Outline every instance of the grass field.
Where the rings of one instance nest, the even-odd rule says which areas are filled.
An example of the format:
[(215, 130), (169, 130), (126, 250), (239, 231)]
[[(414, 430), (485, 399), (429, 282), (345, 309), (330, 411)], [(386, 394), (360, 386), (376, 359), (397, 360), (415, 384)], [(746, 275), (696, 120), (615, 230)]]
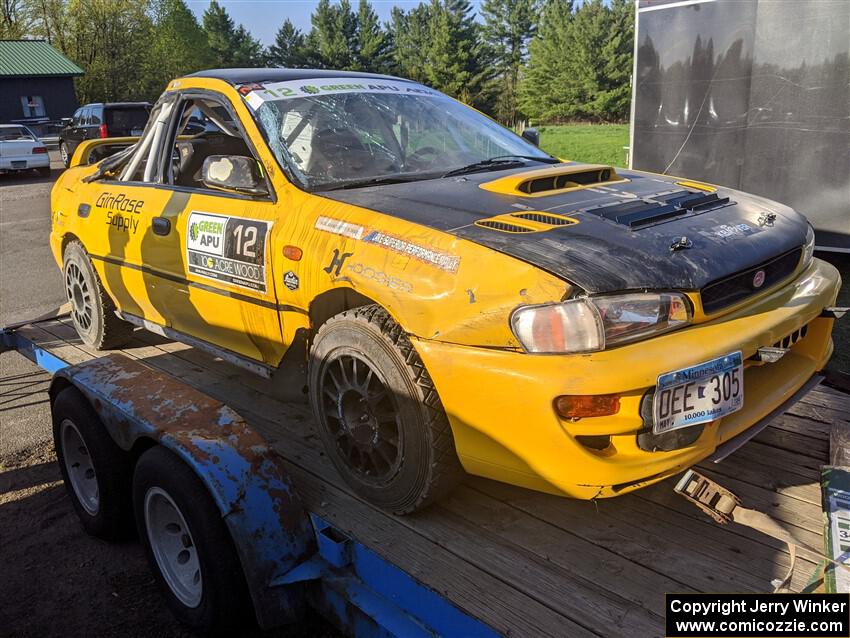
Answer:
[(625, 151), (623, 147), (629, 144), (629, 124), (614, 125), (574, 124), (576, 125), (545, 125), (537, 127), (540, 134), (541, 148), (547, 152), (561, 158), (591, 163), (606, 164), (622, 168), (625, 164)]

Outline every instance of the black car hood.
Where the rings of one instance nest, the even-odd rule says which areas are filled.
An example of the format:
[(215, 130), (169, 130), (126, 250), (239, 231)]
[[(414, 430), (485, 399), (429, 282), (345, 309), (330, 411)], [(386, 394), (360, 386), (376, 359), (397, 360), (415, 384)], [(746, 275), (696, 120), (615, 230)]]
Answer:
[[(671, 214), (669, 202), (688, 198), (697, 201), (707, 193), (671, 177), (617, 169), (617, 174), (626, 181), (533, 197), (489, 191), (480, 186), (505, 176), (530, 170), (526, 168), (415, 182), (348, 189), (317, 193), (321, 196), (380, 212), (460, 237), (530, 263), (593, 293), (646, 289), (698, 289), (715, 280), (756, 265), (803, 245), (808, 225), (803, 217), (785, 206), (728, 189), (719, 188), (713, 202)], [(530, 210), (551, 212), (575, 218), (579, 223), (523, 234), (501, 232), (475, 224), (489, 217)], [(649, 222), (631, 226), (622, 210), (647, 209)], [(670, 246), (678, 241), (682, 245), (674, 251)]]

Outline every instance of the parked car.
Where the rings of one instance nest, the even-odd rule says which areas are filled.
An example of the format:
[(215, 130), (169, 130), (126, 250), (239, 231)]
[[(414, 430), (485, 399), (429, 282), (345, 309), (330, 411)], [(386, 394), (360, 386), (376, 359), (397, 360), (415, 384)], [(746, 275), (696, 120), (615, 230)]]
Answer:
[(80, 107), (59, 134), (59, 147), (62, 160), (67, 168), (78, 145), (85, 140), (132, 136), (140, 135), (148, 119), (151, 107), (149, 102), (122, 102), (120, 103), (92, 103)]
[[(834, 267), (814, 257), (814, 231), (803, 217), (789, 207), (754, 195), (670, 176), (558, 160), (488, 118), (431, 88), (395, 77), (342, 72), (274, 69), (204, 71), (172, 82), (159, 100), (138, 143), (92, 166), (86, 157), (105, 141), (87, 142), (53, 188), (51, 249), (63, 273), (74, 324), (83, 342), (98, 349), (120, 345), (137, 325), (201, 348), (262, 375), (283, 375), (307, 364), (306, 385), (326, 452), (347, 482), (365, 499), (398, 513), (417, 510), (444, 493), (466, 472), (554, 493), (587, 499), (616, 496), (671, 476), (713, 454), (719, 445), (742, 445), (753, 427), (792, 396), (828, 361), (840, 276)], [(182, 135), (197, 110), (216, 126), (195, 135)], [(292, 377), (281, 376), (280, 387), (302, 385)]]
[(16, 124), (0, 124), (0, 172), (5, 172), (35, 170), (42, 176), (50, 176), (50, 161), (47, 148), (28, 127)]

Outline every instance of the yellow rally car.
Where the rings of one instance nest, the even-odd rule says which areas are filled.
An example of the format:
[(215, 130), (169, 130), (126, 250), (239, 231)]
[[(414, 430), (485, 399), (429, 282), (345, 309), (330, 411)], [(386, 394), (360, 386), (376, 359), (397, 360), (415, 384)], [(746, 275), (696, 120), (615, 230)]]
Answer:
[[(403, 79), (355, 73), (276, 69), (206, 71), (170, 82), (140, 138), (83, 143), (52, 191), (52, 252), (62, 269), (75, 325), (83, 341), (100, 349), (120, 345), (137, 325), (195, 345), (266, 376), (308, 366), (306, 385), (327, 452), (347, 482), (364, 498), (396, 512), (411, 512), (445, 493), (464, 471), (575, 498), (610, 497), (662, 479), (747, 438), (752, 428), (804, 386), (831, 355), (831, 311), (841, 280), (835, 268), (813, 257), (814, 233), (804, 218), (784, 205), (735, 191), (665, 176), (558, 160), (498, 124), (437, 91)], [(133, 144), (96, 163), (99, 145)]]

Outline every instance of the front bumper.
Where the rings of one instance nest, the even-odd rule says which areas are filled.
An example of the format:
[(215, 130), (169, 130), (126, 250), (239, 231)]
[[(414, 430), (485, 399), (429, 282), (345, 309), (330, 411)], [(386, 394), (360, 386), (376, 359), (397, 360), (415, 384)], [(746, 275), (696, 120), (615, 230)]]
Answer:
[[(582, 498), (611, 497), (669, 477), (711, 455), (718, 446), (739, 435), (793, 396), (828, 360), (832, 352), (831, 334), (833, 319), (819, 317), (824, 307), (834, 304), (841, 283), (835, 267), (817, 259), (791, 281), (747, 305), (717, 319), (639, 343), (592, 354), (543, 356), (465, 346), (412, 338), (436, 386), (453, 429), (457, 450), (464, 467), (471, 473), (540, 490)], [(762, 364), (747, 360), (744, 375), (744, 406), (740, 411), (706, 425), (694, 443), (668, 451), (648, 451), (639, 447), (636, 433), (647, 426), (641, 416), (641, 402), (661, 373), (682, 369), (741, 349), (745, 360), (763, 346), (770, 346), (806, 326), (806, 332), (777, 363)], [(621, 409), (617, 415), (568, 421), (557, 417), (552, 402), (558, 396), (621, 393)], [(610, 436), (610, 444), (600, 450), (585, 445), (580, 437)]]

